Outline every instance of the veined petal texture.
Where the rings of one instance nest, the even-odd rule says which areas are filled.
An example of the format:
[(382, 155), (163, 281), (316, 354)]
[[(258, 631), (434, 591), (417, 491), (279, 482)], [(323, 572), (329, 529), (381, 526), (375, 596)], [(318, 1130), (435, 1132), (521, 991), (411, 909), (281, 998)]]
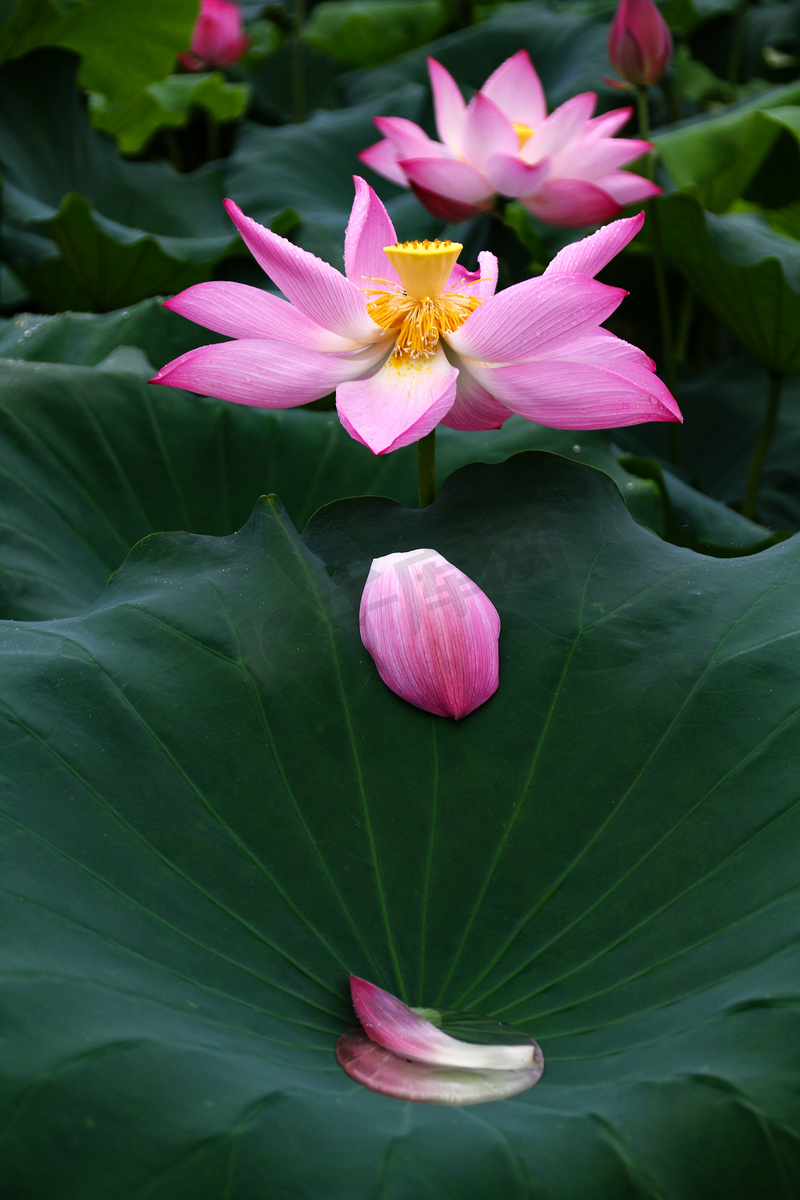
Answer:
[(496, 691), (499, 677), (498, 648), (500, 621), (494, 605), (471, 579), (431, 548), (392, 554), (373, 560), (362, 597), (360, 611), (361, 638), (385, 684), (399, 696), (427, 712), (458, 719), (473, 711)]

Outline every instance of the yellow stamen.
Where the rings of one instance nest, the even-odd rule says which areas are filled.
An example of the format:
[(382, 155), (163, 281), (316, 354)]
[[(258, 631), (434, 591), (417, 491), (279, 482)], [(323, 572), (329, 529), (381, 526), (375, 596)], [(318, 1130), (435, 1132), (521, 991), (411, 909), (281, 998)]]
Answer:
[(436, 240), (407, 242), (384, 248), (385, 252), (401, 281), (404, 290), (400, 292), (374, 289), (369, 294), (375, 297), (366, 307), (374, 322), (388, 330), (398, 330), (398, 335), (393, 354), (412, 359), (432, 356), (436, 351), (441, 334), (455, 331), (480, 304), (482, 298), (452, 291), (443, 292), (462, 247), (460, 243)]
[(534, 130), (533, 128), (521, 123), (514, 122), (513, 125), (514, 129), (517, 134), (519, 142), (519, 147), (520, 151), (533, 134)]

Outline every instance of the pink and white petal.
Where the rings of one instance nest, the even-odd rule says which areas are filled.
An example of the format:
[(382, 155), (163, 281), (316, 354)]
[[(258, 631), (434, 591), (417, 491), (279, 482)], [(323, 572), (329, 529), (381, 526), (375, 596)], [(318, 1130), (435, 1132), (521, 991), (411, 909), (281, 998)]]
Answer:
[(581, 136), (586, 123), (593, 113), (596, 102), (596, 93), (582, 93), (571, 98), (551, 113), (525, 144), (520, 152), (522, 159), (533, 164), (546, 156), (553, 156), (576, 140)]
[[(350, 975), (352, 1003), (364, 1031), (371, 1040), (398, 1055), (425, 1063), (477, 1069), (517, 1069), (529, 1066), (533, 1060), (535, 1044), (531, 1038), (527, 1044), (491, 1045), (470, 1043), (452, 1037), (388, 992), (361, 978)], [(493, 605), (471, 580), (435, 551), (427, 550), (387, 556), (374, 560), (365, 592), (367, 598), (371, 581), (404, 592), (395, 597), (402, 610), (405, 601), (420, 602), (411, 576), (428, 565), (444, 580), (458, 575), (467, 585), (460, 606), (462, 617), (482, 599), (493, 615), (493, 624), (499, 634), (499, 619)], [(424, 595), (422, 609), (443, 608), (442, 604), (424, 605)], [(391, 606), (384, 604), (373, 607), (386, 609)]]
[(402, 159), (400, 164), (412, 186), (464, 205), (476, 208), (488, 208), (494, 194), (492, 188), (478, 170), (467, 162), (437, 158), (421, 158)]
[(397, 152), (398, 159), (421, 156), (441, 157), (450, 159), (454, 157), (451, 151), (441, 143), (432, 139), (415, 123), (403, 118), (377, 117), (373, 122), (379, 130), (391, 143)]
[(498, 262), (496, 256), (488, 251), (481, 251), (478, 256), (479, 267), (475, 272), (469, 272), (457, 262), (445, 286), (444, 291), (480, 297), (484, 299), (494, 295), (496, 288), (498, 273)]
[(457, 370), (448, 362), (440, 346), (431, 358), (413, 360), (405, 356), (390, 356), (378, 372), (370, 377), (342, 383), (337, 390), (337, 410), (341, 421), (348, 433), (371, 449), (376, 455), (386, 453), (417, 441), (433, 429), (452, 406), (456, 394)]
[(544, 275), (563, 273), (577, 273), (594, 278), (638, 233), (644, 225), (645, 213), (641, 212), (635, 216), (615, 221), (592, 234), (566, 246), (556, 254), (545, 270)]
[(484, 171), (487, 160), (495, 154), (516, 156), (519, 145), (519, 139), (513, 125), (496, 104), (479, 91), (468, 104), (464, 121), (462, 136), (462, 152), (465, 159), (480, 171)]
[(544, 1064), (541, 1051), (536, 1048), (534, 1062), (526, 1068), (515, 1070), (475, 1070), (436, 1066), (407, 1060), (381, 1047), (360, 1030), (350, 1030), (338, 1039), (336, 1052), (338, 1062), (351, 1078), (374, 1092), (407, 1101), (455, 1106), (464, 1106), (512, 1097), (535, 1085), (541, 1076)]
[(547, 156), (533, 166), (523, 162), (516, 153), (512, 155), (497, 153), (490, 156), (485, 166), (485, 173), (488, 181), (496, 191), (503, 195), (513, 197), (528, 196), (535, 192), (546, 180), (550, 172), (552, 160)]
[(284, 299), (248, 285), (225, 281), (210, 281), (194, 285), (163, 303), (164, 307), (216, 332), (237, 338), (264, 338), (282, 341), (320, 351), (346, 352), (357, 348), (361, 345), (321, 327)]
[(385, 139), (368, 147), (358, 154), (358, 158), (362, 163), (399, 186), (408, 188), (409, 184), (404, 172), (399, 164), (397, 153), (392, 143)]
[(448, 71), (434, 59), (429, 57), (427, 61), (434, 105), (436, 126), (441, 141), (456, 155), (461, 155), (461, 141), (466, 105), (458, 85)]
[(446, 221), (458, 222), (466, 220), (487, 210), (491, 205), (491, 201), (485, 201), (478, 205), (469, 204), (443, 196), (419, 186), (411, 181), (409, 185), (413, 193), (424, 207), (435, 216)]
[(555, 156), (553, 163), (553, 178), (560, 177), (594, 181), (639, 157), (652, 148), (652, 143), (642, 140), (617, 138), (619, 139), (582, 139)]
[(603, 189), (621, 206), (639, 203), (645, 200), (661, 194), (661, 188), (653, 182), (634, 172), (621, 170), (602, 177), (596, 181), (597, 186)]
[(569, 352), (570, 360), (591, 362), (614, 370), (624, 374), (625, 368), (645, 369), (651, 372), (656, 370), (656, 363), (640, 349), (618, 337), (610, 331), (602, 328), (591, 334), (583, 335), (570, 343)]
[(388, 279), (400, 286), (399, 278), (384, 252), (384, 247), (392, 245), (397, 241), (396, 232), (384, 206), (372, 188), (360, 177), (354, 176), (356, 194), (345, 234), (344, 253), (345, 272), (349, 280), (361, 289), (372, 286), (375, 278)]
[(629, 121), (633, 113), (633, 107), (624, 107), (600, 115), (588, 121), (584, 129), (584, 138), (612, 137)]
[(225, 206), (251, 253), (288, 299), (318, 325), (362, 344), (377, 340), (383, 333), (366, 311), (365, 295), (340, 272), (329, 264), (274, 233), (243, 213), (233, 201), (225, 200)]
[(289, 408), (308, 403), (332, 392), (342, 381), (357, 377), (373, 366), (376, 352), (372, 351), (372, 360), (359, 356), (345, 356), (325, 353), (280, 341), (263, 339), (242, 339), (235, 341), (206, 346), (188, 352), (164, 366), (150, 382), (185, 389), (237, 403), (256, 407)]
[(547, 353), (585, 333), (594, 332), (597, 326), (613, 313), (627, 293), (622, 289), (610, 287), (581, 275), (554, 274), (537, 277), (503, 290), (477, 308), (459, 329), (445, 335), (447, 343), (459, 356), (491, 363), (510, 363)]
[(545, 97), (541, 82), (526, 50), (520, 50), (499, 66), (480, 90), (499, 107), (511, 121), (536, 129), (546, 119), (547, 113)]
[(548, 179), (534, 196), (521, 198), (523, 205), (536, 217), (542, 221), (570, 228), (578, 228), (608, 220), (618, 215), (623, 206), (597, 183), (570, 179)]
[(674, 399), (658, 378), (645, 368), (638, 370), (625, 366), (624, 373), (592, 363), (547, 359), (522, 362), (495, 367), (485, 363), (467, 363), (469, 368), (490, 393), (516, 413), (538, 423), (559, 429), (587, 429), (620, 427), (654, 420), (681, 421), (682, 417)]
[(441, 424), (453, 429), (471, 431), (498, 429), (513, 414), (509, 409), (494, 398), (471, 374), (464, 360), (456, 357), (455, 364), (459, 370), (455, 402), (450, 410), (441, 420)]

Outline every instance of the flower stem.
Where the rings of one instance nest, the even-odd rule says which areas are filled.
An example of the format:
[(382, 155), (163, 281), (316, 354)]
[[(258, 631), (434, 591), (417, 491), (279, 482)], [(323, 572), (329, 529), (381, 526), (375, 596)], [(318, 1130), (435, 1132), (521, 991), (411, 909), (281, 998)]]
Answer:
[(435, 450), (435, 436), (436, 432), (435, 427), (430, 433), (417, 442), (417, 457), (419, 488), (419, 503), (421, 508), (426, 507), (436, 499)]
[[(670, 390), (675, 396), (675, 356), (671, 313), (666, 282), (666, 272), (657, 199), (651, 198), (645, 204), (653, 261), (664, 363), (663, 374)], [(649, 140), (649, 125), (646, 86), (638, 86), (637, 91), (639, 132), (642, 140)], [(682, 457), (680, 427), (675, 424), (670, 424), (671, 455), (674, 466), (680, 466)], [(645, 173), (652, 182), (654, 175), (654, 166), (652, 157), (649, 153), (645, 160)]]
[(207, 149), (208, 161), (215, 161), (221, 158), (221, 147), (220, 128), (218, 122), (211, 112), (207, 110), (206, 115), (207, 141)]
[(755, 520), (758, 495), (762, 474), (775, 431), (780, 404), (783, 375), (770, 372), (770, 382), (766, 413), (759, 438), (751, 461), (742, 509), (742, 514), (750, 520)]
[(302, 37), (302, 32), (305, 14), (305, 0), (293, 0), (292, 11), (291, 56), (291, 73), (292, 115), (294, 123), (301, 123), (305, 118), (306, 110), (304, 48)]

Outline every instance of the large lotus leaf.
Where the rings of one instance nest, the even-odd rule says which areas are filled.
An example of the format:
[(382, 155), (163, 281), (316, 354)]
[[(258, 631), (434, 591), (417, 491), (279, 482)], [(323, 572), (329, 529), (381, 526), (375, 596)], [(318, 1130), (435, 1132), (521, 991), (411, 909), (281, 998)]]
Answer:
[(176, 54), (188, 47), (199, 8), (198, 0), (137, 0), (132, 4), (117, 0), (80, 0), (66, 4), (47, 0), (21, 0), (9, 21), (0, 28), (0, 61), (24, 55), (42, 46), (59, 46), (81, 55), (80, 82), (85, 90), (104, 94), (113, 102), (138, 93), (151, 83), (165, 78), (173, 67)]
[(93, 93), (90, 98), (91, 115), (94, 126), (114, 135), (121, 152), (127, 154), (138, 154), (158, 130), (181, 128), (188, 124), (194, 108), (201, 108), (216, 122), (226, 122), (240, 117), (247, 107), (250, 91), (247, 84), (228, 82), (220, 71), (210, 73), (173, 75), (164, 80), (151, 84), (131, 99), (113, 104), (103, 94)]
[(434, 39), (447, 23), (446, 6), (438, 0), (357, 0), (327, 0), (314, 6), (303, 35), (318, 50), (334, 58), (356, 66), (368, 66), (385, 61)]
[[(666, 545), (631, 521), (613, 484), (600, 473), (548, 455), (523, 455), (500, 467), (472, 466), (453, 478), (435, 507), (420, 513), (368, 498), (329, 506), (300, 539), (274, 500), (259, 507), (245, 531), (223, 540), (171, 534), (143, 541), (90, 613), (70, 620), (2, 628), (4, 967), (3, 1113), (0, 1189), (28, 1199), (253, 1200), (276, 1197), (581, 1200), (792, 1197), (800, 1190), (800, 1068), (797, 747), (799, 545), (793, 540), (748, 560), (717, 561)], [(414, 710), (385, 689), (358, 638), (358, 598), (372, 556), (423, 545), (435, 547), (482, 585), (502, 614), (500, 691), (462, 724)], [(365, 1092), (336, 1067), (335, 1037), (354, 1022), (346, 993), (351, 970), (415, 1001), (496, 1016), (537, 1037), (547, 1060), (543, 1082), (517, 1099), (464, 1110), (412, 1105)]]
[[(663, 161), (677, 187), (683, 190), (691, 190), (708, 210), (716, 213), (724, 212), (734, 200), (745, 191), (768, 156), (780, 134), (785, 133), (797, 142), (800, 138), (800, 83), (776, 89), (721, 114), (689, 122), (653, 137)], [(794, 192), (790, 189), (783, 200), (786, 205), (800, 196), (800, 172), (795, 171), (793, 176)], [(781, 155), (783, 169), (786, 174), (788, 155)]]
[[(49, 240), (33, 248), (26, 259), (11, 259), (22, 280), (43, 295), (66, 274), (72, 279), (80, 307), (106, 309), (123, 306), (158, 292), (167, 292), (210, 277), (218, 260), (241, 245), (221, 205), (226, 192), (222, 174), (211, 166), (185, 177), (165, 162), (135, 163), (120, 159), (111, 140), (92, 130), (74, 82), (75, 58), (60, 51), (42, 51), (21, 61), (6, 63), (0, 72), (0, 161), (6, 219)], [(265, 216), (283, 232), (297, 220), (274, 211)]]
[(752, 211), (717, 216), (704, 211), (693, 196), (674, 193), (659, 201), (665, 249), (703, 301), (734, 333), (746, 349), (771, 371), (786, 375), (800, 372), (800, 244), (772, 230), (764, 217)]

